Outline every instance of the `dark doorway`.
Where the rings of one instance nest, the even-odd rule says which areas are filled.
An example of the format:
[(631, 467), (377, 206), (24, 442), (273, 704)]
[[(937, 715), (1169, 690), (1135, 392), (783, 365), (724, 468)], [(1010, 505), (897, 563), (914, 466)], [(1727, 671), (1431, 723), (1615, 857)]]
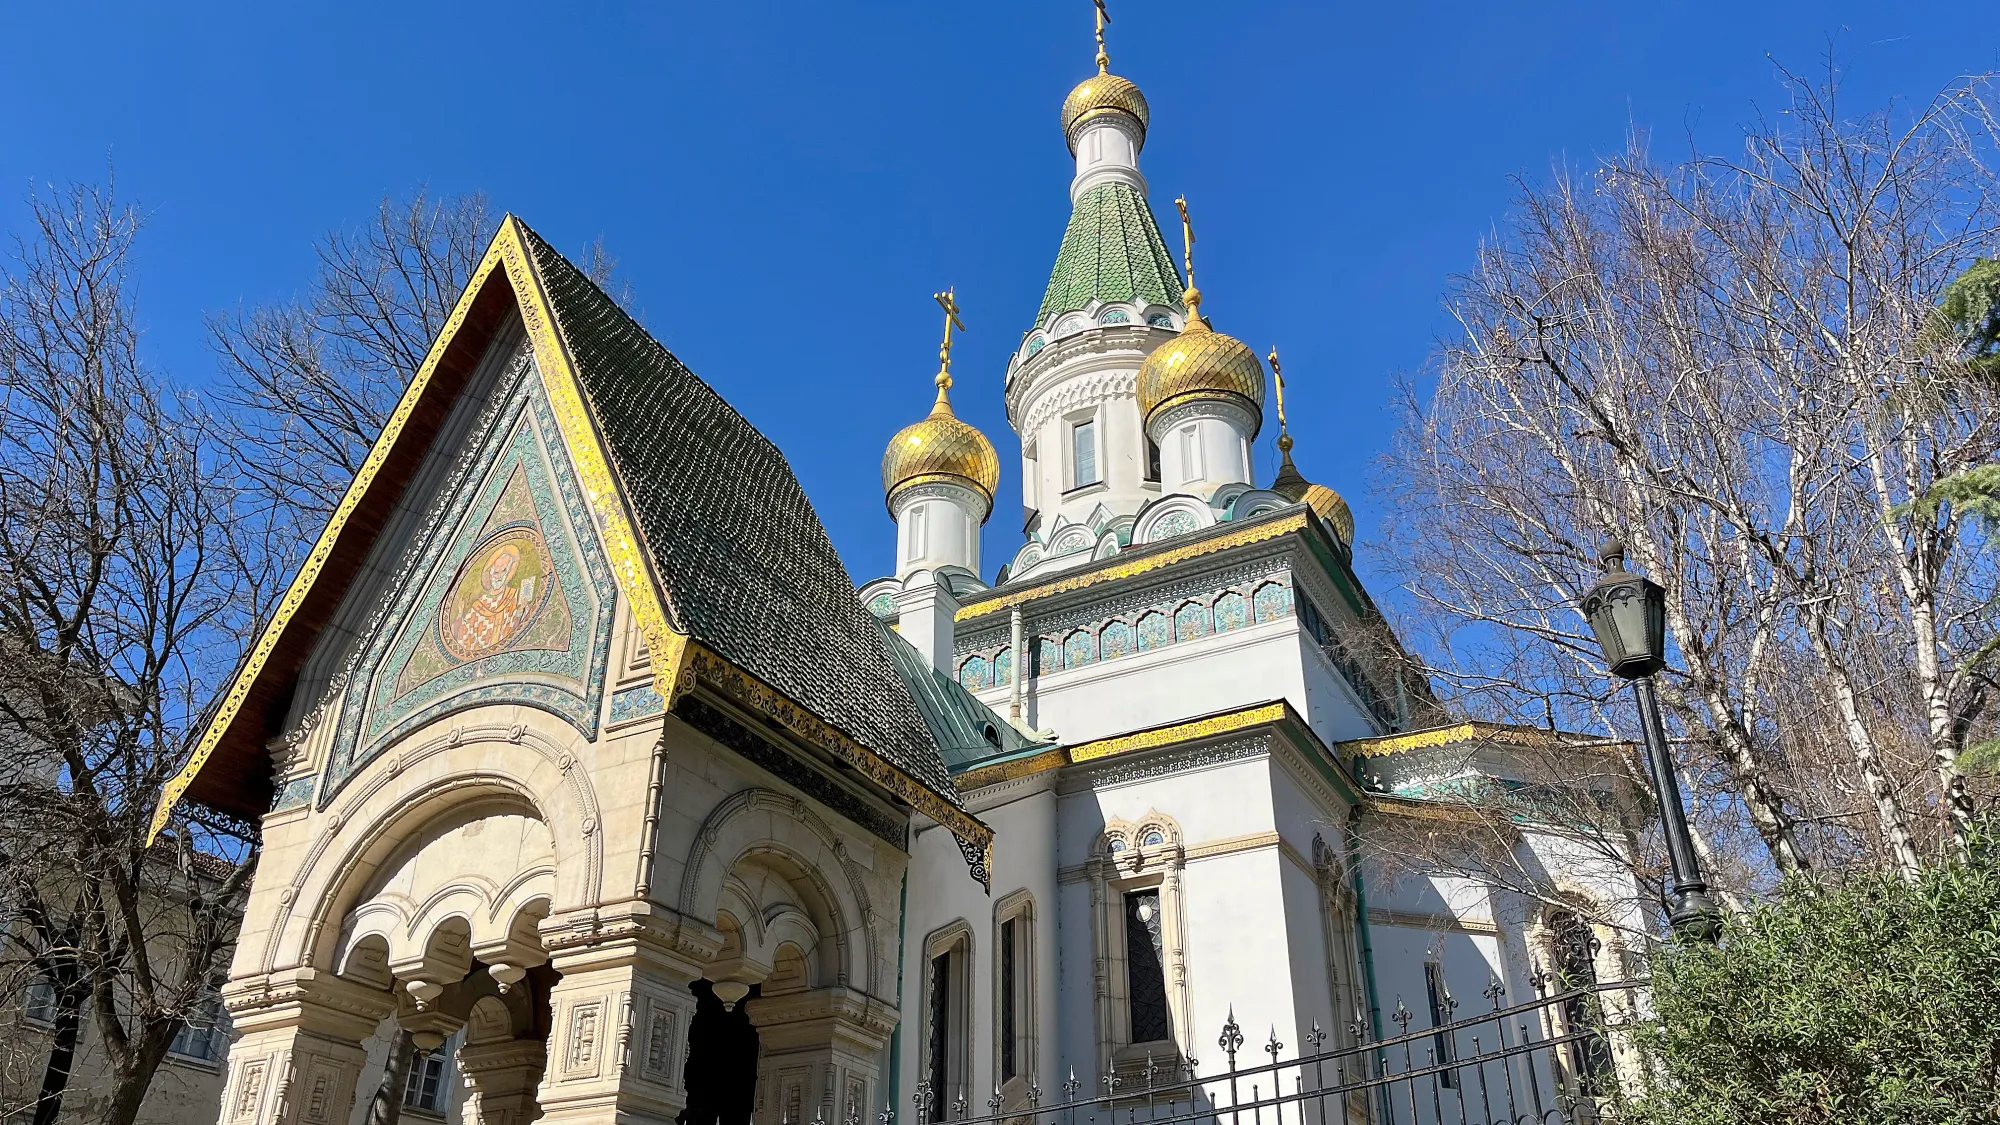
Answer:
[(681, 1125), (750, 1125), (754, 1108), (759, 1040), (744, 1004), (760, 995), (760, 986), (754, 985), (732, 1012), (716, 997), (708, 979), (695, 980), (689, 987), (698, 1004), (690, 1028), (684, 1082), (688, 1095), (687, 1108), (677, 1117)]

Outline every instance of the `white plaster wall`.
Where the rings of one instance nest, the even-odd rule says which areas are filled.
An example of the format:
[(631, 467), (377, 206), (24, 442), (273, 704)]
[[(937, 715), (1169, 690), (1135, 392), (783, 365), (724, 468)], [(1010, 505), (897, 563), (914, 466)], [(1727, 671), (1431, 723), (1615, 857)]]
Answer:
[(954, 496), (926, 495), (901, 501), (898, 514), (897, 577), (905, 577), (918, 570), (954, 565), (979, 573), (980, 559), (979, 545), (980, 517), (985, 507), (985, 499), (968, 489), (950, 489)]
[(996, 832), (992, 859), (990, 895), (973, 880), (955, 840), (942, 828), (927, 824), (915, 832), (902, 946), (900, 1045), (896, 1089), (898, 1114), (910, 1110), (910, 1096), (924, 1076), (927, 938), (955, 922), (964, 922), (972, 932), (970, 968), (971, 1113), (983, 1113), (997, 1074), (997, 904), (1024, 889), (1034, 898), (1033, 965), (1036, 993), (1031, 1022), (1038, 1038), (1031, 1064), (1047, 1100), (1053, 1100), (1061, 1079), (1056, 1073), (1064, 1029), (1057, 1022), (1059, 908), (1056, 883), (1057, 823), (1053, 776), (1046, 774), (1015, 783), (1004, 783), (974, 797), (970, 805)]
[[(1025, 705), (1029, 722), (1038, 729), (1054, 729), (1063, 742), (1072, 744), (1283, 698), (1306, 717), (1322, 739), (1332, 740), (1374, 733), (1349, 694), (1291, 616), (1082, 667), (1043, 674), (1026, 681)], [(978, 692), (980, 700), (1005, 713), (1009, 688), (1002, 686)], [(1316, 680), (1308, 680), (1309, 661), (1317, 661)]]
[[(1260, 756), (1176, 774), (1066, 793), (1061, 804), (1062, 863), (1067, 869), (1082, 865), (1106, 823), (1117, 818), (1133, 823), (1155, 810), (1178, 822), (1185, 850), (1216, 849), (1219, 853), (1190, 858), (1181, 871), (1191, 1026), (1175, 1029), (1184, 1051), (1200, 1058), (1204, 1074), (1223, 1066), (1213, 1044), (1232, 1008), (1248, 1039), (1241, 1065), (1249, 1065), (1273, 1027), (1288, 1046), (1297, 1042), (1290, 1030), (1315, 1014), (1308, 1006), (1324, 975), (1309, 968), (1323, 947), (1316, 922), (1302, 922), (1300, 904), (1312, 902), (1311, 878), (1269, 838), (1276, 828), (1271, 762)], [(1089, 881), (1077, 880), (1063, 886), (1061, 1019), (1065, 1044), (1063, 1073), (1073, 1064), (1085, 1082), (1097, 1081), (1094, 958)]]
[(1248, 437), (1237, 424), (1240, 412), (1216, 405), (1214, 411), (1182, 420), (1160, 433), (1157, 439), (1161, 452), (1163, 488), (1208, 496), (1223, 485), (1237, 482), (1255, 484), (1255, 479)]
[[(1024, 473), (1032, 469), (1040, 473), (1039, 497), (1043, 528), (1053, 527), (1056, 515), (1071, 523), (1087, 523), (1100, 504), (1113, 516), (1133, 514), (1160, 491), (1158, 485), (1144, 480), (1144, 445), (1136, 399), (1125, 393), (1058, 412), (1044, 423), (1034, 437), (1039, 456), (1033, 461), (1023, 460)], [(1097, 483), (1077, 485), (1073, 460), (1073, 426), (1087, 419), (1095, 422)], [(1069, 375), (1087, 375), (1092, 364), (1079, 364), (1077, 372), (1063, 371), (1051, 384)], [(1143, 355), (1130, 360), (1130, 370), (1135, 373)]]
[(1147, 190), (1145, 179), (1139, 171), (1139, 152), (1144, 141), (1136, 123), (1120, 115), (1106, 115), (1087, 124), (1077, 139), (1075, 158), (1077, 170), (1070, 189), (1072, 202), (1100, 183), (1119, 181), (1133, 184), (1142, 194)]

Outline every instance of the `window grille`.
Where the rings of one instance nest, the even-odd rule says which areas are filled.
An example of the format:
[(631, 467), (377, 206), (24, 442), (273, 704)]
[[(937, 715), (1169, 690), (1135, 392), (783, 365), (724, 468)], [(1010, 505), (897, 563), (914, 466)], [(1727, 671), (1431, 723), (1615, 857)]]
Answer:
[(1149, 889), (1125, 894), (1128, 997), (1131, 1041), (1137, 1043), (1167, 1040), (1172, 1038), (1163, 967), (1163, 941), (1160, 897), (1157, 889)]

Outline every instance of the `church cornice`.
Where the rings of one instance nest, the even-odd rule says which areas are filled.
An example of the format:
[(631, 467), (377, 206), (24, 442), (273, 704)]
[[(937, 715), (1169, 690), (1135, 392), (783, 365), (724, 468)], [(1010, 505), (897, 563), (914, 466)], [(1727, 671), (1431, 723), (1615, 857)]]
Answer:
[(958, 609), (955, 620), (966, 623), (1024, 604), (1148, 573), (1191, 559), (1308, 530), (1311, 512), (1299, 508), (1283, 510), (1243, 524), (1224, 524), (1199, 535), (1173, 540), (1156, 546), (1127, 551), (1095, 565), (1017, 586), (998, 587)]

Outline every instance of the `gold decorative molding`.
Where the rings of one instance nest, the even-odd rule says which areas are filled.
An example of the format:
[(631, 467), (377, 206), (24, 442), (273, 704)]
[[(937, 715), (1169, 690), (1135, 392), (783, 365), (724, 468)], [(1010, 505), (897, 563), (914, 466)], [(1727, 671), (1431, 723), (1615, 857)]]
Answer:
[(940, 823), (960, 839), (987, 851), (989, 871), (993, 830), (966, 810), (873, 752), (749, 672), (698, 642), (685, 642), (685, 666), (688, 672), (680, 686), (682, 693), (697, 681), (756, 714), (769, 718), (800, 739), (851, 766), (901, 800)]
[(1623, 743), (1598, 736), (1482, 721), (1469, 721), (1425, 730), (1343, 741), (1333, 748), (1350, 757), (1376, 757), (1475, 741), (1485, 741), (1527, 748), (1544, 749), (1593, 750), (1620, 747)]
[(970, 770), (954, 779), (956, 785), (962, 792), (1009, 781), (1060, 768), (1069, 762), (1068, 752), (1060, 748), (1053, 748), (1046, 751), (1002, 763)]
[(1282, 841), (1279, 833), (1274, 830), (1219, 839), (1185, 847), (1183, 857), (1188, 863), (1199, 859), (1230, 855), (1245, 852), (1279, 847)]
[(1364, 807), (1369, 811), (1385, 815), (1424, 820), (1438, 820), (1469, 824), (1486, 824), (1492, 818), (1467, 805), (1419, 800), (1376, 793), (1366, 794)]
[(1068, 750), (1069, 761), (1074, 764), (1237, 731), (1259, 725), (1274, 723), (1285, 717), (1289, 709), (1286, 703), (1279, 701), (1081, 744)]
[(1265, 541), (1304, 529), (1311, 513), (1300, 511), (1270, 522), (1240, 529), (1207, 539), (1121, 562), (1115, 556), (1105, 564), (1057, 576), (960, 608), (955, 615), (956, 622), (970, 621), (1027, 602), (1145, 573), (1186, 560), (1244, 545)]
[(647, 645), (656, 689), (669, 709), (684, 686), (681, 674), (687, 643), (686, 634), (674, 627), (624, 498), (626, 492), (617, 480), (567, 346), (562, 339), (544, 282), (527, 246), (521, 221), (509, 214), (494, 242), (506, 265), (546, 393), (591, 508), (618, 584)]

